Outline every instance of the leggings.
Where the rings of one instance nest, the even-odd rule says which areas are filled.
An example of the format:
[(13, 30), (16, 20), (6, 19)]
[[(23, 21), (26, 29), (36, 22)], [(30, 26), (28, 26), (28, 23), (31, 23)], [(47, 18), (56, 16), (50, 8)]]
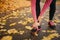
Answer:
[[(56, 0), (52, 0), (52, 3), (50, 5), (49, 16), (49, 20), (52, 20), (54, 16), (56, 8)], [(40, 14), (40, 0), (36, 0), (36, 12), (37, 20)]]

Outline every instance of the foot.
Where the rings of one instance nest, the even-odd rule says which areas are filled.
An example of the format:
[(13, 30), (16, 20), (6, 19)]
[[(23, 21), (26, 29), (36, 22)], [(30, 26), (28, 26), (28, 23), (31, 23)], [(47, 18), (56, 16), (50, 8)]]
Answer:
[(41, 27), (39, 25), (38, 28), (36, 28), (34, 27), (31, 31), (31, 35), (34, 36), (38, 36), (38, 34), (41, 29)]
[(38, 28), (34, 29), (34, 27), (31, 31), (31, 35), (34, 36), (38, 36), (37, 29)]
[(32, 28), (31, 33), (33, 36), (37, 36), (41, 28), (38, 22), (36, 22), (33, 26), (33, 30)]
[(50, 28), (54, 30), (56, 27), (54, 23), (54, 21), (53, 23), (52, 21), (48, 23), (49, 27)]

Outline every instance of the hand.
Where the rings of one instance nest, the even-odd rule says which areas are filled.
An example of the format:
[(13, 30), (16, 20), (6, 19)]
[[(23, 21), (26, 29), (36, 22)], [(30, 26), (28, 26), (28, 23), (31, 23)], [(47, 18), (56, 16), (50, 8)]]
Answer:
[(36, 21), (33, 25), (33, 27), (39, 28), (38, 27), (40, 24), (37, 22)]

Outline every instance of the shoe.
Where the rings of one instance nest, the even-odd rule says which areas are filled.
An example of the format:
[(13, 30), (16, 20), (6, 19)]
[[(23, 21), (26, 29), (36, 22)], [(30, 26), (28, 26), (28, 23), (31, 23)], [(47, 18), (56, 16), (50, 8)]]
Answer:
[(41, 29), (41, 26), (38, 26), (37, 32), (38, 30), (38, 33)]
[(49, 22), (48, 24), (50, 29), (55, 30), (56, 27), (53, 22)]
[(39, 25), (38, 28), (33, 28), (31, 31), (31, 35), (34, 36), (38, 36), (38, 34), (41, 29), (41, 27)]
[(31, 31), (31, 35), (33, 36), (37, 36), (37, 28), (35, 29), (34, 27)]

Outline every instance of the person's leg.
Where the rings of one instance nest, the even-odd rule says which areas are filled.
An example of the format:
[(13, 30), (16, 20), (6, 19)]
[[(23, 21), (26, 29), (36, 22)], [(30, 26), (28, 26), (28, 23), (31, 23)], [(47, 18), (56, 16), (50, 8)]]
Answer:
[[(34, 6), (32, 5), (34, 8), (32, 8), (32, 9), (35, 13), (33, 15), (34, 17), (36, 17), (35, 19), (37, 18), (37, 21), (40, 13), (40, 0), (36, 0), (36, 3), (34, 4)], [(36, 26), (37, 28), (34, 28), (31, 30), (32, 31), (31, 34), (36, 35), (37, 33), (38, 26)], [(38, 25), (38, 21), (36, 22), (36, 24), (33, 25)], [(34, 15), (36, 15), (36, 16), (34, 16)], [(35, 0), (34, 0), (35, 1)], [(35, 11), (34, 10), (35, 10)], [(36, 13), (36, 14), (35, 14)]]
[(40, 14), (40, 0), (36, 0), (36, 12), (37, 20)]
[[(40, 14), (40, 0), (36, 0), (36, 12), (37, 20)], [(38, 30), (39, 29), (41, 28), (39, 24), (38, 26)], [(37, 22), (39, 23), (39, 21)]]
[(53, 19), (56, 9), (56, 0), (53, 0), (50, 6), (49, 17), (49, 23), (48, 23), (50, 28), (53, 29), (55, 29), (55, 25), (54, 24)]
[(49, 20), (53, 20), (54, 15), (56, 10), (56, 0), (53, 0), (50, 6), (49, 16)]
[(32, 15), (35, 23), (37, 21), (36, 14), (36, 0), (31, 0), (31, 7)]
[(41, 24), (42, 19), (42, 15), (43, 16), (45, 11), (47, 10), (50, 5), (52, 1), (53, 0), (46, 0), (46, 1), (41, 11), (38, 19)]
[(31, 8), (32, 14), (34, 21), (34, 23), (32, 27), (35, 28), (33, 27), (37, 28), (36, 23), (37, 25), (37, 21), (36, 10), (36, 0), (31, 0)]

